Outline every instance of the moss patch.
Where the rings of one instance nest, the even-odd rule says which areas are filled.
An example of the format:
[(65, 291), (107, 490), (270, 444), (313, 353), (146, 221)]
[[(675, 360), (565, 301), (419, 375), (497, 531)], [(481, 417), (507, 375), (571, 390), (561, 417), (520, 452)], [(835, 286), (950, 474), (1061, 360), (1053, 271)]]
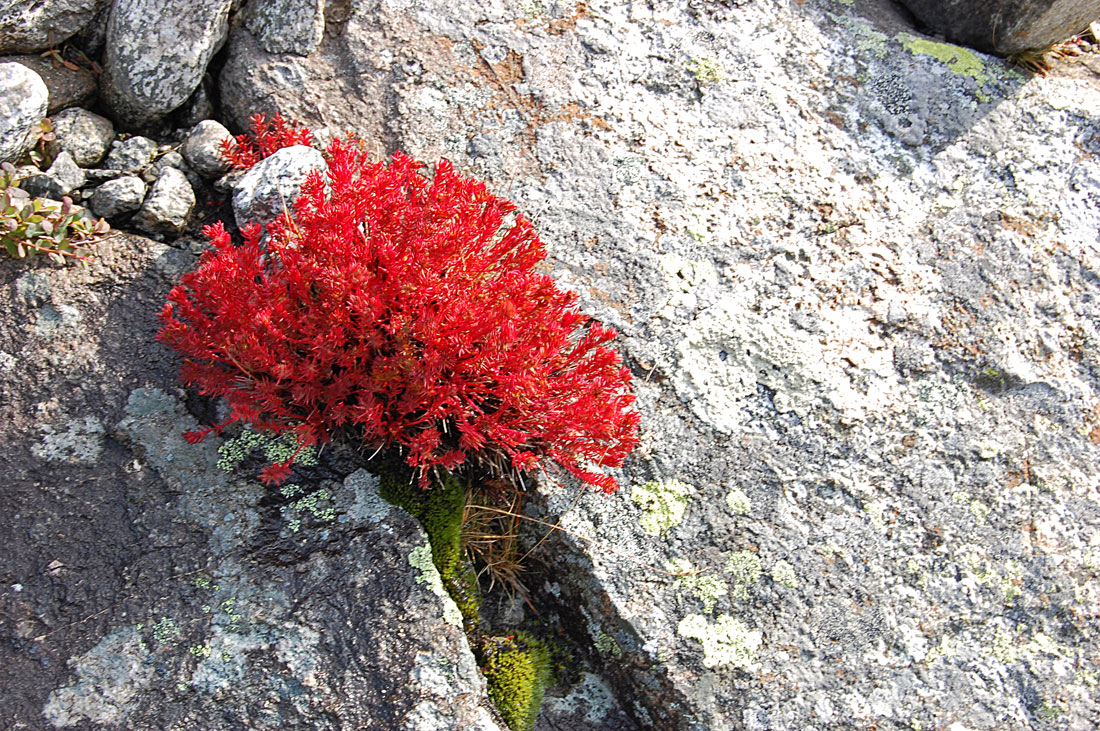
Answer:
[(457, 606), (469, 629), (477, 624), (480, 604), (476, 576), (470, 566), (463, 561), (461, 545), (461, 527), (466, 491), (458, 479), (448, 473), (433, 481), (430, 489), (422, 490), (409, 478), (406, 471), (386, 470), (380, 477), (380, 494), (385, 500), (406, 510), (420, 522), (428, 536), (432, 558), (443, 585)]
[(488, 694), (503, 719), (512, 731), (530, 731), (534, 727), (546, 688), (552, 680), (549, 650), (542, 642), (522, 631), (513, 636), (504, 638), (486, 638), (481, 647), (482, 669), (488, 684)]

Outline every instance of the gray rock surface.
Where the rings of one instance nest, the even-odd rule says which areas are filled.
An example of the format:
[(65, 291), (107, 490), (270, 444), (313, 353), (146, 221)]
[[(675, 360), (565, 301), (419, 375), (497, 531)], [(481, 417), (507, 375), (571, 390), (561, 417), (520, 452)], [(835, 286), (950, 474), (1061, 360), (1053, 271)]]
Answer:
[(933, 31), (954, 42), (961, 43), (987, 52), (1008, 55), (1028, 50), (1040, 50), (1063, 41), (1085, 30), (1090, 23), (1100, 18), (1100, 3), (1095, 0), (974, 0), (902, 0), (902, 4)]
[(48, 92), (40, 77), (24, 65), (13, 63), (0, 63), (0, 162), (17, 160), (37, 142), (37, 126), (46, 115)]
[(195, 262), (193, 254), (123, 233), (85, 267), (0, 271), (0, 293), (17, 306), (0, 320), (1, 436), (20, 446), (0, 453), (6, 484), (0, 495), (0, 523), (11, 559), (0, 566), (0, 630), (0, 687), (4, 687), (4, 720), (14, 728), (275, 728), (501, 729), (487, 709), (485, 690), (462, 631), (447, 620), (457, 609), (434, 592), (438, 576), (423, 559), (428, 542), (414, 519), (379, 499), (375, 478), (342, 463), (323, 466), (350, 476), (326, 479), (296, 499), (263, 489), (250, 470), (226, 471), (230, 445), (213, 436), (201, 445), (189, 445), (182, 434), (198, 425), (174, 387), (179, 365), (155, 340), (158, 312), (173, 281)]
[(100, 84), (102, 97), (117, 120), (130, 127), (140, 127), (154, 122), (186, 102), (199, 85), (207, 65), (226, 37), (230, 0), (115, 0), (108, 25), (103, 74)]
[(54, 115), (50, 119), (57, 143), (62, 149), (70, 152), (78, 165), (86, 167), (98, 164), (107, 153), (114, 138), (114, 128), (110, 120), (89, 111), (79, 108), (71, 108)]
[(321, 43), (325, 26), (325, 0), (254, 0), (245, 7), (245, 27), (254, 34), (265, 51), (275, 54), (288, 53), (307, 56), (314, 52)]
[(1100, 301), (1100, 84), (1086, 68), (1030, 80), (997, 59), (919, 35), (887, 3), (814, 0), (796, 4), (699, 2), (471, 5), (431, 1), (355, 5), (310, 58), (268, 54), (244, 28), (233, 35), (220, 82), (234, 125), (248, 112), (277, 110), (312, 125), (354, 129), (381, 153), (400, 148), (424, 160), (444, 156), (508, 194), (538, 220), (557, 281), (579, 293), (584, 309), (615, 326), (637, 382), (644, 443), (622, 474), (623, 491), (610, 498), (542, 484), (548, 519), (565, 516), (551, 556), (559, 577), (543, 586), (546, 601), (558, 600), (613, 677), (612, 688), (642, 728), (1089, 728), (1097, 716), (1097, 639), (1100, 635), (1100, 395), (1096, 301)]
[(98, 8), (107, 6), (107, 0), (10, 0), (0, 12), (0, 54), (11, 53), (30, 53), (58, 46), (78, 31), (93, 18)]
[(152, 164), (153, 159), (158, 151), (158, 145), (154, 140), (141, 136), (134, 136), (126, 139), (113, 142), (111, 148), (103, 164), (105, 169), (129, 173), (134, 173), (142, 171)]
[(174, 235), (179, 233), (186, 224), (194, 208), (196, 201), (194, 190), (184, 173), (176, 168), (165, 167), (161, 171), (132, 222), (135, 227), (147, 233), (159, 235)]
[(56, 199), (69, 195), (75, 190), (83, 186), (86, 179), (83, 170), (78, 166), (70, 152), (62, 151), (54, 160), (49, 169), (40, 174), (26, 178), (21, 184), (31, 195)]
[(214, 120), (203, 120), (194, 127), (181, 148), (181, 152), (184, 158), (195, 171), (205, 178), (213, 179), (223, 176), (229, 169), (229, 164), (222, 158), (220, 142), (233, 136), (222, 124)]
[(242, 228), (251, 223), (267, 224), (292, 207), (308, 174), (313, 171), (326, 169), (324, 157), (318, 150), (310, 147), (295, 145), (277, 151), (254, 166), (235, 182), (232, 196), (234, 215), (238, 227)]
[(108, 181), (97, 187), (88, 201), (89, 206), (95, 215), (110, 219), (116, 216), (138, 210), (144, 201), (146, 193), (146, 185), (142, 179), (136, 176), (130, 175)]

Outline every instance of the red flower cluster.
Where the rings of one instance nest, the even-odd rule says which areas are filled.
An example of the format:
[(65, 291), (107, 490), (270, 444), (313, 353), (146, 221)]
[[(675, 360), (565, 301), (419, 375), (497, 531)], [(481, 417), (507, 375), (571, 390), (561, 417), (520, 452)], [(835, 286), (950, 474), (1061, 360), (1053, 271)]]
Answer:
[(295, 145), (312, 145), (313, 138), (310, 130), (287, 121), (277, 112), (269, 123), (263, 114), (258, 113), (250, 116), (251, 129), (250, 133), (220, 140), (220, 154), (235, 169), (248, 169), (264, 158), (283, 148)]
[[(606, 346), (616, 333), (577, 311), (575, 297), (532, 269), (546, 254), (530, 222), (511, 203), (490, 194), (482, 183), (456, 175), (448, 161), (439, 161), (429, 182), (421, 173), (422, 164), (398, 153), (389, 166), (369, 163), (366, 153), (346, 142), (330, 146), (328, 175), (313, 174), (304, 185), (294, 213), (271, 224), (264, 245), (258, 225), (245, 229), (243, 245), (234, 246), (220, 223), (205, 231), (214, 247), (169, 295), (159, 339), (184, 354), (183, 379), (206, 394), (226, 397), (232, 409), (230, 421), (193, 436), (198, 439), (239, 419), (275, 433), (293, 428), (303, 446), (329, 440), (350, 429), (371, 449), (398, 447), (427, 485), (427, 470), (436, 465), (451, 469), (472, 463), (503, 473), (531, 471), (553, 461), (592, 487), (611, 493), (618, 483), (600, 468), (620, 466), (638, 441), (630, 374), (616, 351)], [(292, 459), (264, 470), (264, 481), (278, 483), (287, 477)]]

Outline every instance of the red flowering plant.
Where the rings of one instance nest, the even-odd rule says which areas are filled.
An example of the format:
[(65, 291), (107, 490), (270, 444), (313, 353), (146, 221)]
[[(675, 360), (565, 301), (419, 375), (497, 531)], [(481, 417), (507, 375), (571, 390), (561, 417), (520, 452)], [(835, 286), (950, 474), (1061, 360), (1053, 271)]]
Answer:
[(220, 143), (220, 154), (235, 169), (247, 170), (264, 158), (283, 148), (295, 145), (311, 146), (313, 142), (312, 133), (309, 129), (287, 121), (277, 112), (269, 122), (264, 114), (258, 113), (250, 116), (250, 132), (235, 137), (222, 139)]
[[(389, 165), (370, 163), (365, 152), (348, 141), (330, 145), (328, 174), (312, 173), (293, 209), (268, 226), (265, 242), (258, 224), (244, 228), (242, 244), (236, 246), (220, 223), (205, 230), (213, 247), (171, 293), (161, 315), (160, 339), (184, 355), (183, 380), (208, 395), (225, 397), (231, 409), (229, 421), (190, 435), (193, 442), (238, 420), (275, 433), (293, 430), (302, 448), (351, 432), (371, 450), (397, 448), (427, 487), (430, 469), (481, 466), (499, 475), (524, 473), (555, 464), (593, 488), (612, 493), (618, 482), (602, 469), (619, 467), (639, 440), (630, 373), (610, 346), (615, 332), (578, 311), (574, 294), (559, 289), (550, 278), (533, 270), (546, 252), (530, 221), (479, 182), (457, 175), (448, 161), (439, 161), (430, 179), (421, 174), (422, 164), (398, 153)], [(264, 468), (263, 481), (277, 485), (288, 477), (293, 458)]]

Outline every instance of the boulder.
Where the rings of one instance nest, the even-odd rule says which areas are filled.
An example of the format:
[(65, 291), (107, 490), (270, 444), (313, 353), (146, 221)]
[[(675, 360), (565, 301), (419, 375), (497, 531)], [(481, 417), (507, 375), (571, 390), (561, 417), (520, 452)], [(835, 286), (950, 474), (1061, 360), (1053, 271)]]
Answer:
[(317, 150), (310, 147), (295, 145), (277, 151), (254, 166), (237, 181), (233, 188), (233, 209), (238, 229), (252, 223), (267, 224), (292, 207), (299, 194), (301, 186), (310, 172), (326, 170), (325, 157)]
[(229, 163), (221, 156), (221, 141), (232, 137), (229, 131), (216, 120), (203, 120), (194, 127), (181, 148), (182, 155), (194, 170), (206, 179), (213, 179), (223, 176), (229, 169)]
[(68, 109), (50, 117), (51, 125), (57, 142), (61, 149), (69, 151), (78, 165), (88, 167), (98, 164), (105, 156), (114, 138), (114, 128), (110, 120), (81, 108)]
[(375, 477), (356, 468), (354, 455), (327, 450), (318, 466), (335, 474), (295, 497), (264, 488), (245, 466), (249, 450), (228, 435), (191, 446), (182, 435), (199, 426), (176, 384), (180, 364), (156, 341), (157, 315), (178, 275), (195, 264), (195, 255), (139, 237), (119, 233), (86, 267), (0, 270), (0, 289), (5, 300), (20, 303), (0, 319), (0, 436), (25, 445), (0, 455), (7, 482), (0, 494), (0, 525), (9, 551), (1, 594), (6, 611), (0, 667), (5, 717), (14, 728), (361, 728), (504, 731), (493, 718), (483, 682), (461, 628), (452, 623), (455, 607), (441, 592), (424, 533), (412, 517), (380, 500)]
[(245, 26), (254, 34), (265, 51), (276, 54), (287, 53), (308, 56), (316, 50), (323, 37), (325, 25), (325, 0), (256, 0), (245, 7)]
[(953, 42), (969, 46), (990, 53), (1009, 55), (1029, 50), (1042, 50), (1084, 31), (1090, 23), (1100, 18), (1100, 2), (1094, 0), (960, 0), (900, 0), (928, 28)]
[(142, 231), (157, 235), (178, 235), (186, 224), (194, 208), (196, 201), (194, 190), (184, 173), (176, 168), (165, 167), (160, 172), (141, 207), (133, 219), (133, 225)]
[(20, 185), (34, 196), (53, 198), (55, 200), (68, 195), (85, 184), (85, 174), (75, 161), (72, 154), (67, 151), (62, 151), (54, 160), (50, 167), (43, 173), (26, 178)]
[(578, 4), (424, 2), (355, 4), (310, 57), (267, 53), (246, 27), (233, 32), (220, 82), (234, 125), (275, 108), (308, 124), (352, 129), (381, 152), (399, 148), (423, 160), (447, 157), (534, 216), (549, 253), (545, 271), (578, 294), (582, 309), (615, 327), (638, 394), (644, 443), (620, 474), (621, 491), (610, 498), (543, 480), (539, 518), (566, 529), (550, 533), (549, 576), (534, 601), (542, 616), (556, 612), (609, 674), (613, 691), (641, 728), (684, 729), (850, 727), (1089, 728), (1100, 711), (1091, 674), (1100, 630), (1100, 575), (1095, 535), (1100, 535), (1099, 321), (1100, 85), (1094, 76), (1026, 80), (1001, 60), (918, 34), (886, 2), (716, 3), (677, 0), (649, 5), (611, 0), (593, 12)]
[(48, 115), (52, 116), (58, 112), (75, 106), (89, 103), (96, 93), (96, 78), (91, 72), (83, 68), (69, 68), (53, 59), (35, 55), (14, 56), (0, 57), (0, 63), (11, 62), (19, 63), (26, 66), (38, 74), (45, 84), (49, 92)]
[(130, 175), (108, 181), (97, 187), (88, 201), (89, 206), (95, 215), (111, 219), (116, 216), (138, 210), (144, 201), (146, 192), (146, 185), (142, 179), (136, 176)]
[(185, 103), (199, 85), (209, 62), (226, 37), (230, 0), (116, 0), (108, 24), (103, 74), (100, 83), (102, 97), (116, 120), (127, 126), (141, 127), (149, 125)]
[(45, 117), (48, 104), (48, 91), (40, 77), (25, 66), (15, 63), (0, 63), (0, 162), (16, 160), (33, 147), (38, 138), (38, 125)]
[(58, 46), (85, 26), (94, 16), (97, 10), (107, 5), (108, 0), (10, 0), (0, 12), (0, 54), (17, 53), (31, 53)]

